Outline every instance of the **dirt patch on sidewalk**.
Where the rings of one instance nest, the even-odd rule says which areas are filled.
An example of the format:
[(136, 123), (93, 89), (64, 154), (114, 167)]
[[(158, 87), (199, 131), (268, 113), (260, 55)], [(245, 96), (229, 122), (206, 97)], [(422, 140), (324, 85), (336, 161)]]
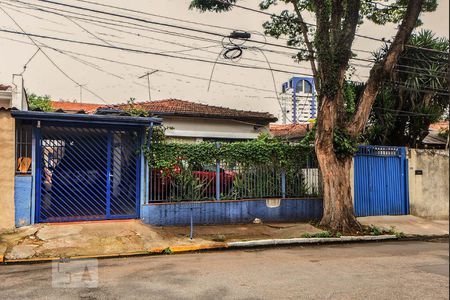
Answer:
[[(305, 233), (312, 233), (321, 232), (321, 230), (307, 223), (269, 223), (265, 224), (253, 224), (231, 225), (194, 225), (193, 232), (194, 239), (198, 239), (221, 242), (242, 241), (260, 239), (275, 239), (296, 238), (300, 237)], [(153, 226), (154, 230), (165, 239), (184, 238), (189, 238), (190, 232), (190, 226), (179, 226), (157, 227)]]

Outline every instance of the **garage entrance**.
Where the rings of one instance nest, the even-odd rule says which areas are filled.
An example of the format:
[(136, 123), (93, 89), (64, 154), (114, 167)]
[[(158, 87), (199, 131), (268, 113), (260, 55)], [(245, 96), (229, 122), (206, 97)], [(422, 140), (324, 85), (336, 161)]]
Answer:
[(139, 218), (140, 192), (140, 143), (141, 129), (115, 129), (111, 128), (47, 125), (37, 129), (36, 182), (36, 222), (55, 222), (135, 218)]

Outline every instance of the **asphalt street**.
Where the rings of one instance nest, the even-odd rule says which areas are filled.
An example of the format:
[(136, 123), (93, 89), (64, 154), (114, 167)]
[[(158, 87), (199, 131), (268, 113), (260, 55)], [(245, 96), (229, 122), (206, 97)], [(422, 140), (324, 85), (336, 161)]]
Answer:
[(110, 259), (83, 262), (76, 265), (72, 262), (25, 265), (0, 265), (0, 299), (7, 299), (449, 299), (449, 248), (448, 239), (431, 241), (410, 241), (318, 246), (244, 250)]

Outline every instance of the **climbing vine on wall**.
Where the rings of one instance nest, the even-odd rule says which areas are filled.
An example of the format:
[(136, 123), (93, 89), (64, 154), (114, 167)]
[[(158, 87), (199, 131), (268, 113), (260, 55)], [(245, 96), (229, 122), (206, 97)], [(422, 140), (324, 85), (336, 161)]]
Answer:
[(274, 138), (267, 134), (261, 134), (257, 139), (249, 141), (222, 143), (207, 142), (193, 143), (194, 144), (166, 141), (164, 134), (164, 128), (155, 128), (153, 132), (153, 143), (145, 150), (147, 158), (152, 167), (158, 169), (169, 169), (182, 160), (192, 165), (213, 164), (217, 160), (224, 162), (229, 162), (238, 163), (244, 165), (253, 165), (270, 163), (284, 167), (295, 165), (303, 162), (314, 153), (313, 147), (301, 143), (297, 144), (289, 144), (279, 139)]

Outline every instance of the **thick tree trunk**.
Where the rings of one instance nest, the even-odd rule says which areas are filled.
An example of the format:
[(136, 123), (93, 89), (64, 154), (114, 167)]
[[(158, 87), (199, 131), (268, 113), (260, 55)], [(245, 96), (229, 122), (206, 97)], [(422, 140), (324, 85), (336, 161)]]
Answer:
[(328, 148), (322, 148), (319, 142), (319, 146), (316, 146), (316, 152), (322, 174), (323, 184), (323, 200), (324, 210), (322, 219), (320, 225), (334, 233), (339, 232), (343, 234), (352, 234), (362, 230), (361, 226), (357, 221), (354, 215), (353, 199), (352, 199), (350, 175), (352, 161), (351, 157), (340, 159), (337, 158), (333, 151)]
[(338, 126), (338, 107), (342, 93), (338, 93), (335, 98), (322, 97), (319, 108), (319, 113), (321, 117), (317, 121), (317, 128), (315, 144), (316, 153), (323, 179), (323, 201), (324, 207), (323, 216), (320, 225), (334, 233), (353, 234), (361, 230), (361, 226), (357, 221), (354, 215), (353, 204), (350, 181), (350, 172), (352, 160), (351, 156), (344, 158), (338, 158), (334, 149), (334, 131)]

